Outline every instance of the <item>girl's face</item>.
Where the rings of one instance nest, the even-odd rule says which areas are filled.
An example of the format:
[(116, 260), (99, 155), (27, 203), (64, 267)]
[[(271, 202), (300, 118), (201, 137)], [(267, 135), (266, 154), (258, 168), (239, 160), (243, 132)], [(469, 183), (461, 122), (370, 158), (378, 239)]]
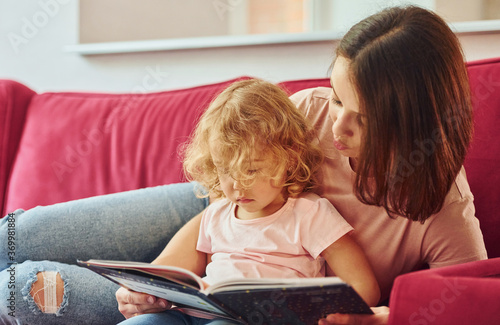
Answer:
[[(250, 169), (248, 172), (256, 176), (250, 187), (243, 186), (236, 175), (225, 169), (222, 159), (218, 155), (216, 148), (211, 148), (212, 157), (217, 170), (221, 188), (227, 198), (237, 205), (236, 216), (240, 219), (253, 219), (268, 216), (279, 210), (286, 201), (283, 195), (283, 186), (276, 186), (271, 174), (275, 166), (276, 162), (270, 154), (262, 151), (256, 151), (256, 155), (249, 163)], [(285, 171), (281, 177), (284, 181)]]
[(349, 60), (339, 55), (334, 65), (330, 81), (331, 81), (332, 91), (329, 107), (329, 114), (334, 123), (332, 129), (334, 136), (334, 145), (342, 155), (355, 159), (359, 157), (361, 142), (361, 131), (363, 126), (364, 120), (363, 116), (359, 112), (359, 100), (353, 84), (351, 82), (349, 71)]

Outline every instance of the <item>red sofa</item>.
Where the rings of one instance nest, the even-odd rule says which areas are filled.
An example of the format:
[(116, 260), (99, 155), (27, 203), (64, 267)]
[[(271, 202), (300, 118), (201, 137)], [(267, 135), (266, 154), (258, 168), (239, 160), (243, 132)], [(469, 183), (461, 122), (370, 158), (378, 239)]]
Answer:
[[(9, 80), (0, 80), (0, 122), (2, 126), (0, 138), (0, 208), (4, 215), (18, 208), (28, 209), (38, 205), (45, 205), (92, 196), (183, 181), (178, 154), (179, 145), (186, 140), (201, 113), (215, 94), (235, 80), (186, 89), (144, 94), (135, 93), (117, 94), (55, 92), (38, 94), (22, 84)], [(396, 280), (391, 297), (391, 324), (463, 324), (464, 312), (473, 320), (478, 315), (500, 325), (500, 279), (495, 278), (500, 272), (500, 172), (496, 169), (500, 161), (500, 58), (471, 62), (468, 66), (475, 108), (475, 136), (465, 165), (490, 259), (485, 261), (436, 270), (424, 270), (401, 276)], [(290, 93), (306, 88), (318, 86), (329, 86), (329, 79), (310, 79), (284, 82), (280, 84)], [(453, 298), (449, 295), (448, 282), (454, 283), (464, 281)], [(492, 323), (470, 321), (471, 325)]]

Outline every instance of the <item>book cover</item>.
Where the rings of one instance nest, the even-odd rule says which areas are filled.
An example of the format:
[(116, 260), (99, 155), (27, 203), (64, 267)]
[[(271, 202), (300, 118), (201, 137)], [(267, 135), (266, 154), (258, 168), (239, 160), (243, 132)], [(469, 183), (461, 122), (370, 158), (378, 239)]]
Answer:
[(316, 324), (319, 319), (331, 313), (343, 313), (372, 314), (371, 310), (354, 289), (337, 277), (280, 279), (231, 279), (207, 286), (200, 277), (190, 271), (175, 267), (154, 265), (146, 263), (93, 260), (77, 262), (81, 265), (88, 268), (114, 282), (134, 291), (147, 293), (171, 301), (179, 308), (189, 313), (192, 309), (202, 311), (205, 317), (224, 317), (237, 320), (244, 324), (294, 324), (303, 325)]

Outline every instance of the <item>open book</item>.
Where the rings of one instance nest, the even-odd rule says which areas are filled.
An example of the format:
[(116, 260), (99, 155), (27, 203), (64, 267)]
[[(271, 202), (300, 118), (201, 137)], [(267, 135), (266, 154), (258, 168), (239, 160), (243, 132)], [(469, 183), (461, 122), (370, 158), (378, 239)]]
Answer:
[(278, 279), (231, 279), (207, 286), (199, 276), (187, 270), (177, 267), (154, 265), (146, 263), (98, 260), (78, 261), (80, 265), (86, 267), (118, 284), (134, 291), (147, 293), (170, 301), (186, 313), (207, 318), (215, 316), (228, 318), (239, 321), (244, 324), (316, 324), (319, 319), (330, 313), (345, 313), (372, 314), (371, 310), (354, 289), (337, 277)]

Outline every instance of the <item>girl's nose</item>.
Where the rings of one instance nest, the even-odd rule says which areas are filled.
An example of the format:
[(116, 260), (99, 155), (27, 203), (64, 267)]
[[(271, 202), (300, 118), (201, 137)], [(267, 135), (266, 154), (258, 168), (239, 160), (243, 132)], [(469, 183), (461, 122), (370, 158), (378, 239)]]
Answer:
[(233, 189), (237, 190), (241, 190), (243, 188), (240, 181), (236, 179), (233, 179)]

